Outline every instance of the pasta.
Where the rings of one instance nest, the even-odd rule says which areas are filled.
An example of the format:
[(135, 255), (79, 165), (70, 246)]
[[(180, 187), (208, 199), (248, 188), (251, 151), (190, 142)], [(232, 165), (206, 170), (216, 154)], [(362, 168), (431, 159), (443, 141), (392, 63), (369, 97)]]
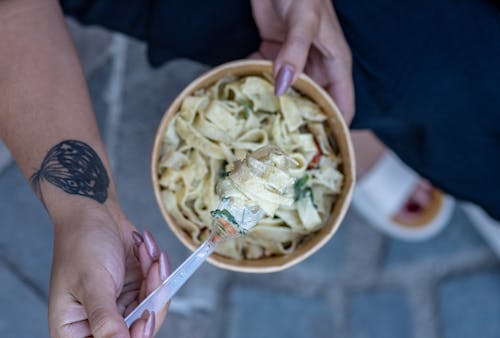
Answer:
[(236, 162), (234, 170), (217, 184), (217, 192), (222, 200), (216, 210), (211, 211), (211, 215), (218, 221), (213, 224), (224, 233), (232, 235), (236, 233), (244, 235), (255, 226), (264, 214), (272, 217), (280, 206), (291, 206), (294, 202), (293, 190), (295, 179), (288, 173), (288, 168), (291, 162), (278, 147), (269, 145), (247, 154), (245, 160)]
[(200, 90), (185, 98), (179, 110), (170, 121), (164, 136), (161, 156), (158, 165), (162, 199), (167, 211), (196, 243), (204, 241), (208, 235), (208, 224), (212, 222), (210, 211), (216, 209), (221, 200), (216, 190), (217, 184), (232, 171), (239, 160), (243, 160), (248, 153), (268, 145), (276, 145), (293, 161), (288, 172), (295, 180), (292, 203), (273, 207), (272, 196), (268, 196), (266, 216), (244, 236), (221, 244), (216, 251), (222, 255), (236, 259), (255, 259), (267, 256), (289, 254), (309, 235), (320, 229), (325, 223), (343, 183), (343, 176), (339, 169), (340, 159), (336, 154), (335, 144), (328, 137), (328, 130), (325, 124), (326, 117), (316, 104), (293, 89), (289, 89), (286, 94), (278, 98), (274, 95), (272, 83), (264, 76), (252, 76), (240, 77), (228, 76), (218, 81), (210, 87)]

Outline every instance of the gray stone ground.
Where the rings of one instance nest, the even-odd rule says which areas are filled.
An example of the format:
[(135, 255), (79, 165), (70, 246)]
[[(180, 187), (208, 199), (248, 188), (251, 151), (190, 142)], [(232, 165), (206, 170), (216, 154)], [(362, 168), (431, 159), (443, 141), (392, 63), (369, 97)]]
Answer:
[[(323, 248), (308, 260), (286, 271), (265, 275), (250, 275), (223, 271), (209, 265), (202, 267), (174, 299), (167, 319), (158, 337), (196, 338), (313, 337), (389, 338), (393, 337), (436, 338), (500, 337), (500, 265), (492, 252), (475, 230), (461, 209), (457, 208), (451, 223), (441, 234), (428, 242), (411, 244), (389, 239), (372, 228), (353, 212), (349, 212), (338, 234)], [(145, 62), (144, 45), (96, 28), (84, 29), (70, 23), (85, 70), (98, 119), (112, 163), (120, 200), (131, 220), (141, 228), (150, 228), (163, 247), (168, 250), (172, 267), (177, 266), (189, 254), (168, 229), (156, 206), (149, 178), (149, 163), (154, 134), (163, 112), (178, 92), (195, 77), (207, 69), (203, 66), (183, 60), (174, 61), (154, 71)], [(0, 337), (11, 338), (48, 337), (46, 318), (52, 241), (51, 225), (43, 209), (34, 197), (4, 146), (0, 142), (0, 221), (4, 235), (0, 237)]]

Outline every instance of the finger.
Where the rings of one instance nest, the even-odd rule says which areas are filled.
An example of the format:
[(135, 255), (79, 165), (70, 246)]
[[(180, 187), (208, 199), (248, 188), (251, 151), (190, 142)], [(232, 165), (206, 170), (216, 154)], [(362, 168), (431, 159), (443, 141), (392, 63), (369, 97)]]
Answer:
[(135, 257), (136, 257), (140, 264), (143, 276), (146, 274), (149, 268), (153, 261), (147, 250), (147, 249), (144, 243), (144, 238), (141, 234), (136, 231), (132, 231), (132, 236), (134, 241), (133, 252)]
[(123, 317), (127, 317), (139, 304), (139, 303), (136, 299), (126, 306), (124, 313), (123, 311)]
[(159, 251), (158, 246), (152, 235), (149, 231), (145, 230), (143, 236), (136, 232), (133, 232), (133, 235), (136, 249), (134, 249), (134, 253), (139, 260), (143, 276), (146, 276), (148, 271), (150, 268), (152, 263), (159, 258)]
[(283, 95), (289, 87), (303, 70), (306, 63), (310, 47), (318, 32), (320, 13), (317, 5), (311, 5), (311, 1), (300, 1), (295, 3), (291, 7), (286, 20), (288, 30), (285, 41), (278, 55), (275, 60), (274, 68), (275, 88), (275, 95)]
[[(90, 331), (85, 310), (80, 303), (75, 300), (71, 295), (61, 288), (57, 288), (53, 285), (51, 288), (51, 292), (49, 304), (49, 326), (51, 337), (82, 338), (85, 334)], [(78, 323), (81, 322), (85, 322), (87, 327), (79, 325), (73, 326), (72, 323)]]
[[(168, 276), (170, 272), (169, 264), (168, 259), (166, 252), (161, 252), (158, 262), (153, 264), (146, 278), (146, 284), (147, 294), (149, 294), (155, 290)], [(168, 302), (156, 315), (156, 320), (159, 328), (165, 319), (168, 307)]]
[(260, 46), (259, 51), (262, 56), (266, 59), (270, 60), (274, 60), (278, 55), (280, 51), (282, 44), (278, 42), (268, 41), (263, 41)]
[(264, 57), (259, 51), (255, 51), (257, 52), (254, 52), (250, 54), (245, 58), (249, 59), (256, 60), (264, 59)]
[[(150, 268), (147, 273), (139, 294), (136, 299), (126, 306), (124, 313), (125, 318), (134, 309), (137, 305), (159, 286), (161, 285), (162, 281), (166, 279), (170, 273), (170, 267), (168, 259), (166, 252), (161, 252), (158, 261), (151, 264)], [(157, 322), (161, 325), (165, 318), (168, 307), (167, 304), (156, 316)]]
[[(331, 2), (327, 1), (324, 8), (321, 13), (321, 21), (317, 37), (314, 42), (314, 46), (321, 52), (325, 66), (329, 85), (325, 87), (324, 81), (318, 81), (319, 74), (312, 74), (313, 78), (326, 88), (336, 103), (346, 122), (350, 124), (355, 112), (355, 105), (354, 88), (352, 76), (352, 61), (350, 51), (344, 36), (333, 6)], [(314, 71), (323, 67), (314, 67)]]
[(254, 52), (247, 56), (248, 59), (264, 59), (271, 60), (275, 59), (279, 52), (279, 51), (281, 44), (277, 42), (263, 41), (260, 46), (258, 51)]
[(141, 285), (141, 281), (138, 281), (136, 275), (135, 277), (134, 275), (135, 279), (125, 284), (124, 285), (121, 292), (124, 293), (126, 293), (130, 291), (134, 291), (139, 290)]
[(353, 85), (351, 61), (340, 57), (338, 57), (332, 60), (325, 61), (325, 67), (331, 84), (327, 88), (327, 90), (334, 100), (337, 105), (347, 124), (349, 125), (354, 115), (355, 109), (354, 84)]
[(321, 17), (318, 34), (313, 43), (321, 52), (323, 56), (327, 58), (332, 58), (336, 56), (337, 51), (336, 47), (341, 40), (344, 40), (343, 33), (337, 17), (332, 5), (331, 1), (326, 1), (325, 6), (321, 12)]
[(305, 70), (306, 74), (312, 78), (317, 84), (325, 88), (332, 97), (348, 125), (350, 123), (354, 115), (354, 93), (350, 64), (349, 62), (343, 62), (340, 58), (331, 60), (326, 60), (320, 51), (312, 47), (308, 63)]
[(139, 294), (139, 290), (138, 289), (126, 292), (122, 292), (122, 293), (117, 300), (117, 304), (118, 306), (119, 312), (123, 315), (129, 304), (130, 304), (136, 300)]
[(85, 319), (80, 321), (64, 325), (64, 326), (61, 331), (61, 337), (70, 338), (78, 338), (90, 336), (92, 335), (89, 324), (88, 320)]
[(86, 310), (91, 331), (94, 338), (114, 337), (119, 338), (130, 338), (129, 331), (122, 316), (118, 310), (113, 282), (108, 278), (104, 278), (95, 273), (83, 286), (83, 291), (82, 304)]
[(161, 280), (163, 281), (168, 278), (168, 277), (170, 273), (170, 265), (167, 253), (164, 251), (162, 251), (160, 255), (159, 261), (160, 275)]
[(138, 257), (141, 269), (142, 274), (144, 277), (147, 273), (147, 272), (153, 263), (154, 262), (153, 260), (147, 251), (145, 245), (142, 245), (138, 247)]
[(148, 253), (153, 261), (157, 260), (159, 258), (160, 252), (160, 251), (156, 242), (156, 241), (151, 233), (147, 230), (145, 230), (144, 233), (144, 243)]
[(146, 298), (148, 294), (147, 291), (147, 282), (145, 278), (142, 282), (138, 298), (136, 298), (140, 301), (141, 301)]
[(131, 338), (153, 338), (156, 322), (156, 317), (154, 312), (145, 311), (141, 318), (135, 321), (131, 327), (130, 332)]
[(150, 269), (146, 277), (146, 295), (148, 295), (156, 289), (161, 283), (160, 271), (158, 262), (156, 262), (152, 264)]
[(147, 274), (146, 279), (146, 286), (147, 294), (149, 294), (155, 290), (168, 276), (170, 272), (170, 268), (166, 252), (162, 251), (160, 254), (158, 261), (151, 265), (151, 267)]
[(313, 47), (310, 52), (309, 58), (304, 71), (307, 75), (313, 79), (316, 83), (322, 87), (326, 87), (330, 82), (330, 80), (327, 75), (323, 61), (324, 58), (322, 54), (317, 48)]

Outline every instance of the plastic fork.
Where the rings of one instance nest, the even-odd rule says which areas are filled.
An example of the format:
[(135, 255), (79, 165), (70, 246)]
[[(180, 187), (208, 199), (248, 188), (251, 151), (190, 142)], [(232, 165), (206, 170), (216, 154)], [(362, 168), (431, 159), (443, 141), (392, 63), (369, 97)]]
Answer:
[(217, 247), (221, 243), (238, 237), (245, 234), (249, 230), (254, 227), (264, 214), (258, 206), (247, 207), (241, 207), (231, 204), (230, 198), (223, 198), (217, 209), (212, 212), (213, 220), (211, 227), (211, 231), (208, 239), (195, 251), (156, 289), (135, 308), (125, 319), (126, 324), (129, 328), (146, 310), (152, 312), (157, 313), (163, 308)]

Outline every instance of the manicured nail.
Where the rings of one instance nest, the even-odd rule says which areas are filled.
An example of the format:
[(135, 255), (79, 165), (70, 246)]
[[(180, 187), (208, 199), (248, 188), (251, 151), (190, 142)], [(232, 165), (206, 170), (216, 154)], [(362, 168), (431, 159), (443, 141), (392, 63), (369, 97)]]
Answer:
[(159, 268), (161, 281), (167, 279), (168, 275), (169, 267), (168, 260), (167, 256), (165, 252), (161, 252), (159, 258)]
[(141, 234), (136, 231), (133, 231), (132, 234), (133, 239), (136, 245), (140, 245), (144, 240)]
[(151, 233), (147, 230), (145, 230), (144, 233), (144, 240), (145, 246), (150, 257), (154, 260), (158, 259), (159, 255), (159, 249)]
[(278, 72), (275, 83), (275, 94), (276, 96), (280, 96), (284, 94), (291, 84), (294, 76), (294, 69), (291, 65), (287, 64), (286, 64), (282, 66)]
[(153, 336), (155, 325), (155, 314), (154, 312), (150, 312), (149, 316), (146, 321), (143, 332), (144, 338), (152, 338)]

